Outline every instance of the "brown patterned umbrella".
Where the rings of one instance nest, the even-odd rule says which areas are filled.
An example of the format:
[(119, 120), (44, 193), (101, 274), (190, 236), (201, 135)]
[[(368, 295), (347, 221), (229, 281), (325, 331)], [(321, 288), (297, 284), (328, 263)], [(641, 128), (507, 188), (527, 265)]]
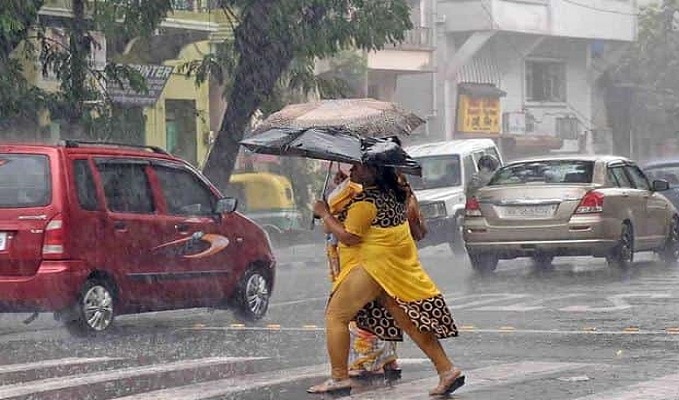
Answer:
[(360, 99), (346, 99), (326, 100), (290, 105), (271, 115), (261, 123), (253, 130), (253, 134), (261, 133), (275, 128), (333, 128), (354, 133), (366, 137), (380, 137), (398, 135), (409, 135), (415, 129), (425, 122), (422, 118), (394, 103), (367, 98)]

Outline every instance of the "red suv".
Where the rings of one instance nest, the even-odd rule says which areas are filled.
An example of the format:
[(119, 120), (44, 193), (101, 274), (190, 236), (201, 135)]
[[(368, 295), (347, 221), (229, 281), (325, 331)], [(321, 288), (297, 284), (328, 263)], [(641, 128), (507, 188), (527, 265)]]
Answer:
[(65, 141), (57, 145), (0, 144), (0, 312), (53, 312), (74, 333), (94, 333), (107, 330), (116, 315), (195, 307), (231, 307), (245, 319), (254, 320), (263, 317), (267, 310), (275, 276), (275, 261), (267, 235), (258, 225), (236, 212), (236, 199), (223, 197), (208, 180), (187, 163), (156, 147)]

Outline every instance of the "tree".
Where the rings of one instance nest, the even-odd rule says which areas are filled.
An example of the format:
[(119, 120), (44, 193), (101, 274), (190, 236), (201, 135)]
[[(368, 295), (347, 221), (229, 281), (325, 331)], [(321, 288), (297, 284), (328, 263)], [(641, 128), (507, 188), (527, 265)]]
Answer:
[(37, 17), (38, 11), (43, 4), (43, 0), (11, 0), (0, 3), (0, 100), (0, 129), (19, 121), (27, 121), (34, 122), (37, 116), (33, 110), (41, 107), (44, 93), (29, 84), (23, 74), (23, 67), (19, 60), (12, 55), (17, 51), (22, 51), (30, 54), (30, 46), (19, 50), (19, 45), (24, 41)]
[[(92, 51), (102, 45), (95, 39), (94, 32), (102, 32), (107, 39), (107, 50), (113, 52), (122, 50), (125, 44), (136, 37), (151, 35), (172, 9), (172, 0), (93, 0), (71, 0), (72, 18), (65, 20), (63, 30), (68, 40), (64, 43), (54, 40), (48, 33), (50, 27), (47, 21), (38, 18), (38, 12), (45, 0), (8, 0), (0, 5), (0, 73), (0, 116), (11, 115), (19, 119), (29, 120), (36, 118), (36, 109), (47, 108), (52, 119), (62, 119), (68, 124), (71, 131), (75, 130), (86, 136), (98, 135), (101, 130), (86, 128), (104, 124), (111, 117), (110, 102), (103, 87), (107, 84), (122, 84), (129, 81), (131, 87), (138, 91), (146, 90), (143, 78), (131, 68), (110, 62), (102, 69), (92, 64)], [(23, 44), (26, 50), (25, 59), (35, 59), (34, 44), (39, 48), (39, 58), (43, 66), (42, 74), (54, 74), (60, 82), (60, 91), (47, 95), (28, 84), (22, 74), (20, 59), (9, 57)]]
[[(645, 135), (651, 131), (654, 139), (671, 137), (675, 135), (679, 124), (679, 62), (679, 34), (673, 26), (673, 18), (679, 8), (679, 1), (665, 1), (663, 5), (644, 6), (639, 15), (639, 28), (637, 41), (632, 44), (619, 63), (604, 76), (609, 89), (609, 114), (613, 116), (611, 122), (614, 128), (619, 125), (623, 130)], [(626, 145), (620, 145), (617, 151), (625, 153)], [(623, 143), (627, 140), (618, 140)]]
[(234, 22), (234, 39), (231, 48), (233, 56), (230, 62), (222, 66), (233, 78), (227, 94), (228, 103), (219, 131), (204, 168), (204, 172), (212, 182), (222, 189), (226, 186), (235, 163), (240, 143), (253, 115), (274, 90), (281, 77), (295, 60), (309, 64), (320, 58), (330, 57), (345, 49), (378, 50), (389, 44), (395, 44), (403, 40), (405, 32), (412, 27), (409, 15), (410, 10), (405, 0), (221, 0), (220, 3)]

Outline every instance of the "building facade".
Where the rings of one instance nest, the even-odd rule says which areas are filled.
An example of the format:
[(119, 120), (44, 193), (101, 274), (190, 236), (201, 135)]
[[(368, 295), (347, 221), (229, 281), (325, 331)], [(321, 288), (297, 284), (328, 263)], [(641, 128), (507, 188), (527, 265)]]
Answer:
[[(435, 22), (436, 68), (431, 77), (405, 77), (398, 82), (395, 100), (428, 116), (429, 140), (472, 137), (493, 137), (517, 155), (551, 152), (610, 152), (610, 137), (600, 81), (602, 73), (619, 58), (626, 47), (636, 36), (635, 4), (629, 1), (609, 0), (439, 0), (428, 3), (427, 11)], [(472, 129), (466, 128), (462, 120), (478, 113), (492, 117), (493, 124)], [(416, 88), (421, 92), (428, 87), (433, 89), (425, 95), (415, 96)], [(471, 99), (472, 108), (464, 102)]]

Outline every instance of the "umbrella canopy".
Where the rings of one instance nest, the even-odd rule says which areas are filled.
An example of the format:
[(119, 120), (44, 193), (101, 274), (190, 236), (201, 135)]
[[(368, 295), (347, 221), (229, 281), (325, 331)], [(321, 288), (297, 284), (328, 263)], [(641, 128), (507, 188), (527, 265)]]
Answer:
[(365, 138), (352, 133), (330, 128), (318, 128), (298, 129), (284, 128), (282, 129), (272, 129), (260, 134), (250, 136), (239, 143), (247, 149), (256, 153), (284, 156), (293, 156), (348, 163), (367, 163), (376, 165), (396, 167), (408, 174), (421, 175), (421, 167), (418, 162), (413, 159), (397, 144), (388, 138)]
[(380, 137), (396, 135), (409, 135), (415, 129), (425, 122), (422, 118), (394, 103), (367, 98), (361, 99), (344, 99), (328, 100), (290, 105), (271, 115), (253, 130), (254, 134), (262, 133), (276, 128), (293, 128), (300, 129), (316, 127), (325, 128), (333, 128), (352, 132), (363, 137)]

